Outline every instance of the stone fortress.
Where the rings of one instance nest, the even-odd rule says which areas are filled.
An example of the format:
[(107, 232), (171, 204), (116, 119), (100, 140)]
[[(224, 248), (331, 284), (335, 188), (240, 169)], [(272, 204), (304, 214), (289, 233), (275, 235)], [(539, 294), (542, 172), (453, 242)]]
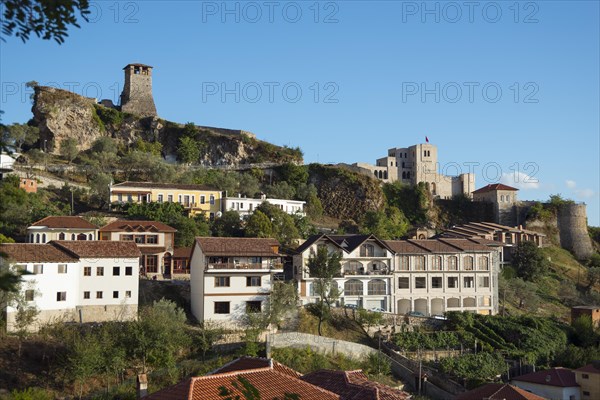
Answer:
[(121, 111), (146, 117), (153, 116), (157, 116), (157, 112), (152, 93), (152, 67), (144, 64), (129, 64), (124, 67), (125, 75), (124, 85), (122, 93), (120, 97)]
[(461, 174), (457, 176), (446, 176), (438, 173), (438, 157), (437, 146), (427, 143), (403, 148), (389, 148), (387, 156), (376, 160), (376, 165), (364, 163), (355, 163), (351, 166), (363, 172), (368, 172), (384, 182), (393, 182), (400, 181), (406, 184), (415, 185), (422, 181), (426, 184), (434, 197), (445, 199), (449, 199), (456, 195), (465, 195), (471, 198), (471, 194), (475, 189), (475, 176), (471, 173)]

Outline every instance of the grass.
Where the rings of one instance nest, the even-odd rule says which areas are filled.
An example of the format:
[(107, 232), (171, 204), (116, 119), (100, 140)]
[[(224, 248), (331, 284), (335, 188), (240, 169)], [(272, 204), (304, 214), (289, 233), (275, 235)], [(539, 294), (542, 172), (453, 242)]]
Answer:
[[(323, 336), (346, 341), (358, 343), (370, 346), (374, 345), (371, 339), (362, 328), (352, 317), (352, 310), (334, 309), (332, 319), (323, 323), (322, 328)], [(298, 331), (315, 335), (318, 335), (318, 318), (302, 309), (299, 314), (299, 320)], [(348, 317), (344, 314), (347, 310)]]
[(567, 277), (576, 284), (585, 284), (585, 280), (587, 275), (587, 268), (578, 262), (570, 252), (559, 247), (553, 246), (549, 246), (542, 249), (543, 254), (550, 260), (550, 268), (558, 274)]

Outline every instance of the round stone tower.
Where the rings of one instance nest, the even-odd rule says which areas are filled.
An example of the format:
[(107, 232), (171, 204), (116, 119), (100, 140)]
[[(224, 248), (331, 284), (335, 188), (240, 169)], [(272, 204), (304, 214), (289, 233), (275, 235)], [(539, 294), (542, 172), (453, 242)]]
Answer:
[(146, 117), (151, 116), (157, 116), (157, 112), (152, 93), (152, 67), (144, 64), (129, 64), (124, 68), (125, 74), (125, 78), (123, 90), (121, 96), (121, 111)]
[(577, 259), (586, 259), (590, 257), (594, 251), (591, 240), (588, 233), (587, 227), (586, 204), (573, 204), (567, 203), (560, 206), (558, 210), (558, 224), (561, 247), (565, 248), (573, 252)]

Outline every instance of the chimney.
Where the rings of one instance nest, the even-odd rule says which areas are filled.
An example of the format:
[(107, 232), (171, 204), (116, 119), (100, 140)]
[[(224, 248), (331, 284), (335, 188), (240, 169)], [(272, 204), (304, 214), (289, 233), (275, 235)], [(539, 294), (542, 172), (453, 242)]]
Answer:
[(139, 374), (137, 377), (137, 399), (140, 399), (144, 397), (148, 394), (148, 388), (147, 375), (145, 374)]

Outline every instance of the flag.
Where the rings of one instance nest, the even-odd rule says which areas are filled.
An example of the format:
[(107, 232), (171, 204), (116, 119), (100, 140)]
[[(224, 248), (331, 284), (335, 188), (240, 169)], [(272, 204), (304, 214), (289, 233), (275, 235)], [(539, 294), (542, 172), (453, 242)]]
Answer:
[(425, 140), (426, 138), (426, 143), (429, 143), (429, 140), (427, 136), (426, 136)]

